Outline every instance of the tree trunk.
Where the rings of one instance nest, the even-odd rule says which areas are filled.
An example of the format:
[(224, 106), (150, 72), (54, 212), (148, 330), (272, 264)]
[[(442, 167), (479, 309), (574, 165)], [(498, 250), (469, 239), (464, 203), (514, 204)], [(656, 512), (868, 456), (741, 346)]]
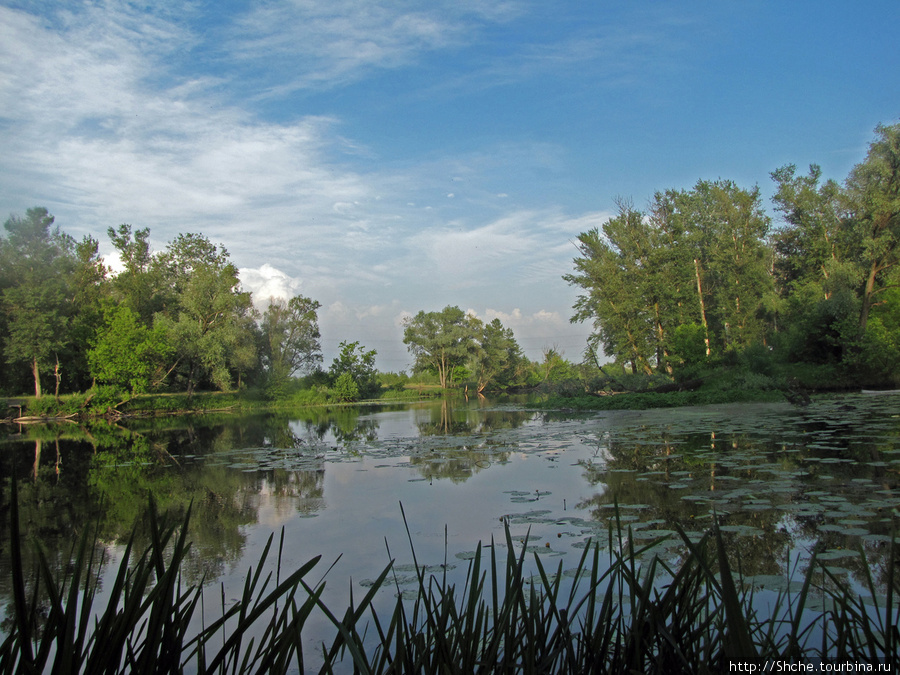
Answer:
[(674, 372), (668, 360), (668, 352), (665, 346), (665, 332), (660, 317), (659, 302), (655, 302), (654, 306), (657, 337), (657, 369), (663, 369), (670, 375)]
[(871, 267), (867, 278), (863, 295), (859, 323), (859, 336), (861, 338), (865, 334), (868, 318), (872, 304), (872, 299), (875, 289), (875, 282), (878, 271), (877, 265), (874, 262)]
[(56, 362), (54, 371), (55, 381), (55, 398), (58, 403), (59, 400), (59, 391), (61, 378), (60, 371), (60, 367), (58, 355), (56, 357)]
[(704, 338), (706, 349), (706, 356), (709, 357), (711, 352), (710, 347), (708, 328), (703, 297), (700, 273), (699, 264), (699, 260), (695, 258), (694, 262), (696, 279), (698, 295), (701, 313), (701, 322), (704, 329)]
[(33, 358), (32, 369), (34, 378), (35, 386), (35, 394), (36, 398), (40, 398), (42, 394), (38, 361), (36, 357)]

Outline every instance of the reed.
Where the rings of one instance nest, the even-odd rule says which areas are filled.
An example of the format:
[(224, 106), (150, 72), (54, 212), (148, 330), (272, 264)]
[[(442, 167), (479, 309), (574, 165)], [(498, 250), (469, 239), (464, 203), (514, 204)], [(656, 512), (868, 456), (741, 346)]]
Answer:
[[(619, 521), (611, 528), (605, 554), (598, 545), (585, 548), (574, 569), (564, 573), (562, 563), (549, 570), (537, 554), (527, 555), (527, 539), (518, 554), (508, 527), (505, 531), (505, 554), (496, 545), (478, 547), (460, 586), (445, 572), (430, 575), (418, 563), (408, 525), (409, 546), (418, 571), (415, 599), (404, 600), (390, 563), (365, 595), (338, 615), (322, 602), (323, 582), (311, 587), (304, 579), (320, 560), (316, 557), (280, 581), (281, 541), (274, 573), (262, 573), (274, 547), (271, 536), (254, 569), (249, 570), (240, 601), (228, 608), (223, 600), (214, 621), (190, 632), (198, 606), (206, 617), (201, 584), (184, 587), (179, 570), (187, 552), (190, 513), (176, 527), (159, 515), (151, 498), (147, 517), (152, 539), (146, 550), (135, 554), (132, 535), (103, 608), (95, 606), (101, 560), (95, 559), (88, 532), (78, 542), (70, 568), (57, 579), (43, 555), (30, 574), (22, 567), (16, 490), (12, 487), (10, 548), (14, 594), (13, 623), (0, 648), (0, 673), (129, 673), (172, 672), (225, 673), (305, 671), (311, 660), (303, 655), (303, 628), (312, 613), (320, 610), (334, 626), (334, 635), (314, 658), (320, 673), (583, 673), (727, 673), (731, 663), (844, 661), (900, 664), (900, 612), (895, 550), (891, 551), (886, 595), (873, 608), (812, 557), (800, 591), (781, 593), (763, 617), (754, 608), (754, 594), (728, 559), (717, 527), (696, 544), (679, 530), (687, 554), (676, 568), (658, 557), (639, 563), (659, 540), (637, 547)], [(376, 593), (392, 584), (399, 595), (390, 612), (379, 614), (373, 606)], [(867, 589), (873, 598), (881, 597), (862, 550)], [(813, 612), (808, 605), (813, 594), (828, 599), (827, 609)], [(526, 584), (526, 567), (532, 561), (538, 573)]]

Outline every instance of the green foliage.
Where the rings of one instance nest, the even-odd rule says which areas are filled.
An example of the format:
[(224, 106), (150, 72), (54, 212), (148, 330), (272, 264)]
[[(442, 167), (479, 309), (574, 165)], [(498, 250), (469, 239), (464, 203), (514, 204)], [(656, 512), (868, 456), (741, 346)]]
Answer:
[(256, 340), (252, 306), (249, 293), (241, 292), (237, 268), (229, 259), (228, 251), (214, 245), (200, 234), (179, 235), (160, 257), (158, 263), (165, 271), (169, 291), (177, 300), (177, 310), (164, 316), (156, 314), (154, 326), (161, 325), (178, 358), (179, 374), (190, 394), (198, 384), (209, 383), (221, 390), (229, 389), (236, 375), (252, 370), (256, 359)]
[(765, 242), (769, 222), (762, 210), (758, 189), (744, 190), (728, 181), (699, 181), (692, 190), (658, 192), (646, 215), (625, 201), (619, 202), (619, 214), (602, 226), (581, 234), (577, 240), (581, 256), (575, 259), (575, 273), (563, 277), (583, 290), (575, 306), (574, 321), (593, 321), (596, 341), (607, 355), (631, 366), (632, 371), (649, 373), (655, 368), (670, 372), (674, 364), (670, 352), (677, 327), (692, 324), (702, 326), (705, 351), (741, 348), (762, 338), (766, 329), (764, 298), (771, 292), (772, 280), (767, 270), (770, 253)]
[(334, 380), (333, 388), (340, 400), (353, 401), (361, 398), (366, 399), (375, 398), (381, 391), (381, 385), (378, 379), (375, 364), (376, 350), (366, 351), (359, 342), (351, 342), (341, 341), (340, 346), (340, 355), (334, 359), (329, 372), (330, 377)]
[(690, 372), (694, 372), (707, 362), (705, 339), (705, 331), (701, 325), (692, 322), (677, 326), (672, 332), (670, 343), (670, 358), (672, 363), (677, 364)]
[(855, 362), (862, 371), (861, 375), (866, 382), (888, 385), (895, 385), (900, 383), (900, 333), (888, 329), (879, 317), (874, 316), (868, 320), (865, 333), (860, 343), (859, 354), (855, 357)]
[(380, 386), (384, 389), (396, 391), (402, 391), (410, 381), (409, 377), (406, 373), (401, 371), (400, 373), (386, 372), (378, 373), (377, 376)]
[(474, 317), (466, 314), (457, 307), (448, 306), (439, 312), (427, 312), (421, 311), (414, 317), (409, 317), (404, 320), (404, 336), (403, 341), (416, 359), (415, 370), (420, 371), (430, 369), (437, 373), (441, 387), (447, 389), (454, 381), (453, 374), (454, 368), (464, 365), (469, 356), (474, 353), (477, 347), (476, 337), (480, 331), (480, 322)]
[(92, 409), (103, 412), (115, 408), (124, 402), (127, 402), (130, 398), (129, 394), (122, 389), (114, 385), (99, 385), (88, 391), (88, 403)]
[(292, 393), (285, 401), (295, 406), (307, 406), (324, 405), (329, 402), (328, 388), (324, 386), (320, 386), (307, 389), (301, 389)]
[(332, 388), (332, 394), (335, 399), (340, 402), (350, 402), (358, 400), (360, 394), (359, 389), (350, 372), (344, 370), (337, 378)]
[(88, 353), (91, 375), (99, 382), (130, 389), (132, 393), (143, 393), (151, 388), (154, 378), (164, 374), (167, 361), (171, 358), (172, 349), (169, 345), (167, 332), (160, 322), (151, 330), (141, 323), (137, 314), (126, 305), (118, 305), (107, 309), (103, 327), (99, 330)]
[(480, 335), (476, 336), (477, 346), (470, 362), (470, 368), (475, 377), (477, 391), (481, 392), (488, 388), (503, 388), (519, 384), (525, 376), (526, 364), (520, 348), (511, 329), (505, 328), (497, 318), (481, 326)]
[(261, 320), (262, 346), (261, 355), (266, 374), (267, 386), (273, 398), (285, 395), (289, 380), (297, 373), (311, 373), (321, 363), (322, 359), (319, 341), (320, 335), (317, 320), (317, 310), (321, 307), (318, 302), (306, 297), (298, 295), (287, 301), (279, 299), (272, 299)]
[(42, 396), (41, 374), (66, 346), (67, 342), (70, 305), (68, 296), (70, 276), (75, 266), (74, 243), (71, 238), (52, 227), (54, 219), (45, 208), (31, 208), (23, 219), (12, 215), (3, 225), (7, 236), (0, 240), (0, 262), (4, 268), (4, 288), (0, 288), (0, 303), (5, 319), (5, 331), (3, 349), (6, 362), (12, 366), (27, 366), (32, 372), (36, 397)]

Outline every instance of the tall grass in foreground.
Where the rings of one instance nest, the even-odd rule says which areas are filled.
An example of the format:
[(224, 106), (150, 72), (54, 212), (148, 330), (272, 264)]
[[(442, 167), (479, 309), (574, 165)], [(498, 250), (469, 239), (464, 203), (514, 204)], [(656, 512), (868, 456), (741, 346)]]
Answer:
[[(390, 564), (365, 596), (338, 616), (321, 601), (322, 585), (311, 587), (303, 579), (318, 561), (316, 557), (281, 581), (260, 577), (273, 542), (271, 537), (254, 572), (250, 569), (240, 601), (194, 635), (187, 630), (202, 598), (201, 587), (182, 588), (179, 569), (187, 550), (188, 516), (179, 528), (162, 523), (151, 504), (149, 522), (152, 536), (149, 549), (136, 556), (129, 542), (105, 608), (93, 607), (100, 565), (89, 555), (88, 536), (82, 538), (70, 572), (55, 580), (44, 557), (27, 584), (22, 568), (15, 489), (13, 485), (11, 553), (15, 597), (12, 630), (0, 647), (0, 673), (31, 672), (141, 673), (195, 671), (201, 673), (281, 672), (304, 669), (302, 630), (313, 610), (325, 613), (336, 632), (315, 659), (322, 672), (397, 673), (492, 672), (515, 673), (707, 673), (728, 672), (730, 663), (770, 660), (821, 660), (900, 664), (898, 585), (894, 549), (890, 557), (887, 594), (880, 605), (867, 606), (845, 583), (812, 560), (800, 592), (779, 594), (766, 616), (757, 615), (752, 591), (742, 586), (740, 574), (733, 572), (717, 528), (696, 544), (681, 532), (688, 555), (677, 570), (656, 557), (643, 566), (637, 562), (654, 544), (636, 549), (620, 527), (610, 530), (609, 553), (602, 556), (599, 547), (586, 547), (574, 570), (548, 570), (535, 554), (538, 583), (525, 583), (526, 545), (519, 554), (507, 528), (505, 557), (497, 554), (498, 546), (478, 547), (461, 589), (443, 575), (428, 575), (416, 560), (418, 584), (415, 600), (398, 597), (391, 612), (380, 616), (371, 603), (379, 588), (390, 583)], [(829, 609), (814, 612), (806, 604), (815, 595), (825, 595)], [(869, 594), (880, 597), (863, 555)], [(812, 581), (820, 568), (830, 583), (818, 586)]]

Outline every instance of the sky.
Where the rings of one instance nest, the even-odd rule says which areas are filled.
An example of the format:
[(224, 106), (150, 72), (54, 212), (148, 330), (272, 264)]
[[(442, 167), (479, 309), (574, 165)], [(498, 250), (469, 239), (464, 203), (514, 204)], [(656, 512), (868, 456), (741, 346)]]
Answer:
[(731, 179), (743, 188), (759, 187), (771, 216), (772, 171), (786, 164), (821, 165), (825, 177), (841, 181), (864, 157), (877, 125), (900, 122), (900, 1), (752, 0), (730, 2), (567, 0), (220, 0), (130, 2), (123, 0), (0, 0), (0, 218), (44, 205), (65, 233), (97, 238), (108, 263), (117, 262), (106, 230), (124, 223), (149, 230), (154, 250), (161, 250), (180, 232), (198, 232), (226, 248), (259, 307), (270, 297), (308, 296), (320, 302), (319, 319), (326, 368), (344, 339), (378, 351), (378, 369), (400, 372), (413, 364), (402, 340), (403, 318), (453, 305), (511, 328), (529, 359), (552, 347), (579, 362), (591, 326), (569, 322), (580, 289), (568, 285), (578, 234), (605, 223), (622, 197), (643, 208), (657, 190), (690, 189), (698, 180)]

